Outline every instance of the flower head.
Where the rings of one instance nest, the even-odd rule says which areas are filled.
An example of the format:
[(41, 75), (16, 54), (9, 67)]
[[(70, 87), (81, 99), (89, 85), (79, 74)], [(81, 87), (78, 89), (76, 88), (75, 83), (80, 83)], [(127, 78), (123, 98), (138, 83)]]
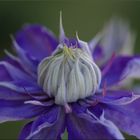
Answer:
[[(140, 102), (140, 94), (134, 92), (132, 91), (124, 90), (126, 85), (125, 79), (140, 78), (140, 56), (124, 55), (119, 55), (120, 50), (129, 39), (129, 44), (131, 44), (131, 35), (129, 28), (125, 28), (124, 24), (111, 22), (106, 28), (91, 41), (87, 43), (79, 39), (77, 34), (75, 39), (71, 39), (67, 38), (63, 29), (61, 17), (60, 20), (60, 35), (58, 41), (51, 31), (40, 25), (26, 25), (19, 31), (15, 35), (12, 39), (14, 48), (16, 51), (17, 57), (6, 51), (7, 56), (4, 60), (0, 62), (0, 122), (13, 121), (28, 119), (33, 119), (23, 129), (20, 135), (20, 139), (61, 139), (63, 133), (66, 129), (68, 133), (68, 139), (86, 140), (89, 139), (124, 139), (124, 138), (120, 131), (122, 131), (140, 138), (140, 134), (139, 129), (140, 125), (139, 120), (140, 112), (139, 108)], [(116, 43), (118, 43), (118, 48), (116, 48)], [(120, 38), (121, 34), (125, 35)], [(116, 34), (116, 28), (118, 33)], [(110, 38), (111, 36), (115, 38)]]
[(65, 45), (62, 44), (58, 45), (57, 50), (52, 55), (52, 56), (44, 58), (40, 63), (38, 66), (38, 81), (39, 85), (43, 87), (44, 92), (45, 92), (50, 96), (56, 97), (55, 98), (55, 103), (57, 104), (61, 104), (63, 105), (69, 102), (75, 102), (79, 99), (83, 99), (91, 95), (93, 95), (99, 86), (101, 77), (101, 73), (98, 67), (94, 62), (89, 54), (76, 46), (71, 46), (69, 47), (64, 44)]

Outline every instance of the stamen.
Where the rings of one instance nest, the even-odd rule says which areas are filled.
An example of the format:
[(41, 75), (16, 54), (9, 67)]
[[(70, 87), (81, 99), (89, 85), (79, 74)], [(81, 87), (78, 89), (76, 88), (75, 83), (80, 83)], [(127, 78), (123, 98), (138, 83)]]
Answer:
[(64, 106), (65, 110), (65, 114), (66, 113), (68, 114), (72, 112), (72, 108), (66, 103)]
[(24, 86), (23, 88), (28, 95), (30, 95), (30, 94), (26, 89)]
[(114, 52), (111, 57), (107, 64), (103, 70), (102, 72), (102, 76), (103, 76), (107, 73), (113, 62), (116, 56), (115, 52)]
[(106, 82), (105, 80), (103, 87), (103, 93), (102, 91), (103, 98), (106, 94)]
[(96, 98), (95, 100), (86, 100), (86, 102), (92, 106), (96, 106), (99, 102)]

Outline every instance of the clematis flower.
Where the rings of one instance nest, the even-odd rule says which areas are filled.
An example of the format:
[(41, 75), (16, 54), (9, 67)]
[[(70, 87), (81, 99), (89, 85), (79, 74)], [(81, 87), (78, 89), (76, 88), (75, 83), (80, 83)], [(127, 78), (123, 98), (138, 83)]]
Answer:
[(59, 39), (56, 38), (52, 32), (45, 27), (37, 24), (32, 24), (26, 25), (12, 37), (13, 47), (16, 51), (17, 55), (15, 56), (6, 50), (7, 56), (0, 63), (0, 122), (25, 120), (26, 119), (31, 119), (31, 122), (25, 125), (20, 134), (19, 139), (42, 139), (53, 140), (62, 138), (62, 134), (66, 131), (68, 132), (68, 139), (72, 140), (115, 139), (124, 139), (121, 131), (140, 138), (140, 118), (139, 120), (140, 112), (140, 94), (133, 92), (133, 89), (129, 90), (123, 86), (128, 86), (122, 82), (134, 78), (140, 78), (140, 56), (124, 55), (119, 53), (125, 44), (133, 45), (133, 37), (128, 27), (117, 21), (111, 23), (91, 41), (87, 43), (79, 39), (77, 34), (75, 39), (68, 38), (65, 34), (62, 24), (62, 20), (60, 17), (60, 32)]

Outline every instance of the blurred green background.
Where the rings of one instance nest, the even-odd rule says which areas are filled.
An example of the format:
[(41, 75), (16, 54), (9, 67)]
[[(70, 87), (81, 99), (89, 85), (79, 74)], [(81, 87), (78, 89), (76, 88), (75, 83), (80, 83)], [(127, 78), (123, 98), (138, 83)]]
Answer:
[[(11, 43), (10, 34), (14, 34), (23, 24), (28, 23), (39, 23), (44, 25), (51, 29), (58, 36), (59, 15), (59, 11), (62, 10), (63, 14), (63, 22), (67, 35), (71, 37), (75, 35), (75, 31), (78, 31), (79, 37), (83, 40), (87, 41), (91, 39), (97, 32), (101, 30), (104, 23), (114, 16), (120, 17), (123, 19), (127, 20), (130, 24), (132, 28), (136, 33), (137, 37), (135, 47), (136, 45), (136, 52), (139, 53), (140, 51), (140, 47), (139, 49), (140, 43), (140, 1), (138, 0), (90, 0), (92, 1), (84, 0), (86, 1), (78, 0), (64, 0), (34, 1), (14, 1), (0, 1), (0, 49), (1, 47), (0, 55), (2, 56), (4, 55), (3, 50), (6, 49), (10, 49)], [(4, 124), (0, 124), (0, 139), (16, 139), (24, 122), (9, 122)], [(133, 137), (128, 137), (131, 139)]]

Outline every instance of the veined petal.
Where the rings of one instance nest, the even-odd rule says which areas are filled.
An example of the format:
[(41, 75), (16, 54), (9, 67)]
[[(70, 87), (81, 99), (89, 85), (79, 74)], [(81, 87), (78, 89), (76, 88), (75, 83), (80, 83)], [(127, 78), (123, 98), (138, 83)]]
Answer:
[(26, 51), (20, 47), (18, 43), (17, 43), (15, 39), (12, 39), (13, 43), (13, 46), (16, 51), (18, 56), (22, 62), (25, 67), (27, 67), (27, 68), (35, 73), (36, 73), (37, 65), (38, 65), (38, 61), (35, 59), (31, 59), (27, 53), (28, 52), (24, 52)]
[(27, 100), (31, 99), (31, 96), (26, 93), (25, 91), (23, 92), (19, 92), (9, 88), (1, 87), (0, 88), (0, 99), (9, 100), (25, 100), (29, 99)]
[(18, 85), (14, 84), (14, 82), (0, 82), (0, 87), (9, 89), (14, 91), (21, 92), (25, 93), (27, 91), (32, 93), (33, 92), (37, 92), (42, 90), (38, 87), (32, 86), (21, 86), (18, 82)]
[(19, 140), (25, 140), (30, 133), (31, 131), (31, 129), (33, 122), (30, 122), (26, 124), (22, 130), (21, 134), (20, 132)]
[(23, 71), (27, 73), (33, 77), (34, 79), (36, 77), (36, 73), (34, 73), (34, 70), (32, 68), (34, 67), (29, 68), (31, 67), (28, 67), (28, 65), (25, 66), (22, 60), (16, 56), (15, 56), (6, 50), (5, 51), (5, 52), (7, 56), (5, 60), (4, 58), (5, 61), (13, 65)]
[[(93, 57), (96, 56), (97, 51), (95, 51), (101, 49), (100, 54), (101, 52), (100, 57), (98, 57), (102, 64), (108, 60), (111, 56), (113, 53), (118, 54), (126, 54), (124, 55), (132, 54), (133, 52), (133, 48), (135, 40), (135, 34), (131, 31), (128, 23), (117, 18), (112, 18), (109, 23), (106, 24), (102, 31), (97, 34), (93, 40), (89, 42), (90, 47), (92, 52), (93, 52)], [(103, 58), (105, 59), (100, 59)]]
[[(1, 59), (0, 66), (0, 81), (12, 81), (13, 79), (11, 73), (14, 71), (12, 71), (15, 67), (15, 69), (20, 69), (18, 70), (26, 72), (23, 70), (23, 66), (22, 68), (21, 65), (18, 58), (17, 58), (11, 54), (7, 51), (5, 49), (5, 53), (8, 55), (2, 60)], [(10, 68), (12, 72), (8, 71), (10, 70)]]
[(4, 67), (13, 80), (21, 80), (22, 79), (28, 81), (28, 80), (31, 81), (34, 79), (32, 77), (28, 75), (20, 69), (19, 69), (15, 66), (5, 61), (1, 61), (0, 64), (0, 66)]
[[(54, 108), (50, 108), (50, 110), (47, 110), (45, 114), (41, 116), (31, 124), (31, 123), (26, 126), (25, 127), (21, 133), (20, 138), (21, 140), (24, 136), (25, 139), (49, 139), (47, 140), (51, 139), (55, 140), (57, 139), (61, 139), (61, 133), (63, 132), (64, 128), (64, 112), (60, 109), (62, 108), (56, 107), (52, 107)], [(30, 129), (28, 136), (25, 130), (27, 129), (30, 128)]]
[(134, 56), (135, 57), (127, 56), (120, 56), (113, 59), (112, 63), (107, 70), (107, 71), (105, 70), (108, 65), (109, 64), (106, 64), (102, 71), (102, 82), (101, 86), (102, 88), (105, 82), (107, 86), (117, 85), (116, 84), (121, 81), (124, 82), (121, 80), (126, 80), (126, 79), (128, 80), (130, 78), (140, 78), (140, 57)]
[(43, 91), (38, 86), (36, 81), (35, 78), (25, 71), (21, 66), (18, 60), (14, 60), (17, 58), (11, 58), (7, 57), (4, 59), (5, 60), (0, 62), (0, 99), (12, 100), (23, 99), (29, 99), (31, 98), (26, 91), (32, 94), (33, 93), (40, 93)]
[[(123, 131), (129, 134), (130, 135), (136, 136), (136, 137), (140, 138), (140, 132), (139, 130), (140, 126), (140, 122), (139, 124), (140, 120), (139, 118), (140, 114), (140, 108), (139, 110), (140, 102), (140, 98), (138, 98), (137, 99), (132, 102), (131, 102), (128, 104), (121, 104), (115, 105), (109, 104), (105, 103), (107, 104), (100, 106), (104, 109), (105, 113), (105, 117), (109, 119), (113, 122)], [(138, 96), (140, 97), (140, 95)]]
[(31, 99), (44, 100), (48, 99), (48, 95), (44, 93), (40, 87), (38, 87), (38, 85), (34, 83), (29, 83), (25, 81), (20, 82), (22, 81), (12, 82), (13, 81), (9, 82), (0, 82), (0, 99), (11, 100), (18, 100)]
[(20, 100), (19, 101), (13, 100), (12, 101), (8, 100), (0, 100), (0, 123), (8, 121), (14, 121), (27, 119), (35, 117), (39, 115), (43, 112), (44, 112), (46, 108), (41, 106), (33, 105), (29, 104), (25, 104), (24, 101)]
[(6, 69), (4, 65), (0, 65), (0, 81), (11, 81), (12, 79), (12, 78)]
[(109, 55), (112, 52), (120, 53), (125, 54), (132, 54), (133, 52), (134, 43), (135, 39), (134, 33), (130, 30), (130, 27), (128, 23), (127, 22), (120, 19), (114, 18), (115, 19), (111, 19), (109, 23), (107, 24), (103, 30), (103, 36), (104, 34), (102, 41), (101, 40), (102, 45), (104, 48), (105, 53)]
[(98, 33), (92, 40), (88, 42), (88, 45), (92, 55), (93, 59), (97, 62), (101, 61), (101, 60), (104, 55), (103, 49), (99, 43), (102, 37), (102, 34), (100, 33)]
[(43, 59), (45, 57), (49, 56), (54, 50), (57, 47), (58, 43), (55, 37), (52, 32), (47, 29), (46, 27), (36, 24), (30, 25), (25, 25), (21, 30), (16, 33), (15, 37), (16, 41), (21, 48), (28, 54), (31, 60), (33, 60), (35, 59), (39, 61)]
[(77, 139), (78, 140), (86, 140), (86, 139), (90, 140), (95, 139), (99, 140), (104, 139), (111, 139), (109, 140), (116, 139), (124, 139), (122, 135), (116, 126), (110, 121), (105, 119), (102, 114), (99, 118), (92, 113), (88, 110), (85, 111), (87, 112), (83, 112), (81, 109), (81, 111), (77, 111), (79, 112), (69, 114), (67, 118), (67, 127), (69, 140)]
[(96, 95), (97, 96), (93, 97), (94, 98), (96, 97), (96, 100), (98, 100), (98, 102), (104, 103), (112, 105), (126, 105), (131, 103), (140, 98), (140, 95), (138, 94), (136, 94), (131, 91), (118, 90), (116, 91), (111, 90), (107, 90), (105, 95), (104, 96), (99, 93), (100, 94), (96, 94)]

